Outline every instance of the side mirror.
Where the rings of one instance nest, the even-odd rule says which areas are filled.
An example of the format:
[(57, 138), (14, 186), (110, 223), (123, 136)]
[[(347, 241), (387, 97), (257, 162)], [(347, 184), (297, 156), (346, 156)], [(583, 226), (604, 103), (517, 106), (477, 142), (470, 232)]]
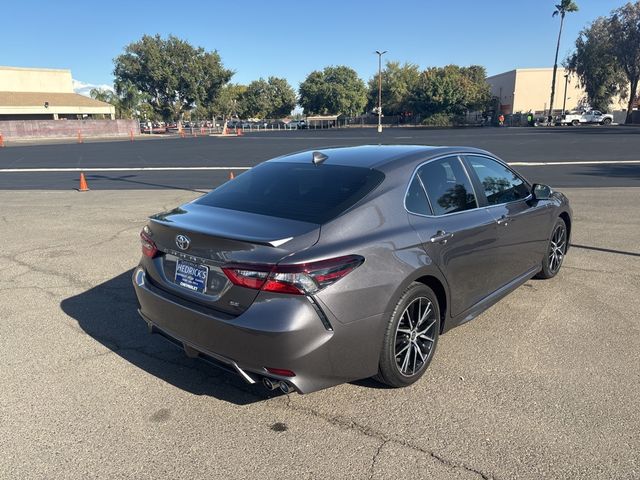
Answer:
[(532, 189), (532, 193), (535, 200), (547, 200), (550, 198), (552, 191), (551, 187), (543, 184), (534, 184)]

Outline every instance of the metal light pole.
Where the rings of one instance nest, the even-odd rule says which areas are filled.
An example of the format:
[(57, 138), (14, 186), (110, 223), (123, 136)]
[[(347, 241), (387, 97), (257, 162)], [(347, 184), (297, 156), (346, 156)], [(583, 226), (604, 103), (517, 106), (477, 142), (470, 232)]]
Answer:
[(377, 130), (380, 134), (382, 131), (381, 116), (382, 118), (381, 99), (382, 82), (381, 73), (381, 62), (382, 56), (388, 51), (380, 51), (376, 50), (375, 53), (378, 54), (379, 58), (378, 81), (378, 125)]
[(566, 108), (567, 92), (567, 88), (569, 76), (569, 73), (567, 73), (563, 76), (565, 77), (564, 96), (562, 114), (565, 115), (566, 115)]

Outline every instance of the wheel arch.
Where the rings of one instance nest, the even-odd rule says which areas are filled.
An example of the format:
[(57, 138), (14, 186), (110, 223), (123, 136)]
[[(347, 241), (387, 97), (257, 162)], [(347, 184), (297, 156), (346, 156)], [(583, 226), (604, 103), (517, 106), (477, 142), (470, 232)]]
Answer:
[(447, 294), (443, 284), (439, 279), (434, 276), (429, 275), (425, 275), (413, 280), (416, 282), (424, 284), (432, 290), (436, 296), (438, 302), (440, 313), (440, 334), (444, 333), (444, 329), (447, 318), (448, 302)]
[(560, 218), (564, 221), (567, 228), (567, 246), (566, 250), (568, 250), (570, 244), (571, 234), (572, 225), (571, 218), (568, 212), (567, 211), (563, 211), (559, 214), (559, 218)]
[(449, 297), (449, 288), (447, 282), (439, 272), (432, 269), (420, 269), (411, 276), (406, 279), (396, 290), (390, 299), (387, 307), (385, 313), (387, 317), (392, 313), (402, 294), (411, 283), (420, 283), (430, 288), (434, 293), (438, 302), (441, 320), (440, 325), (440, 333), (444, 333), (448, 315), (448, 308), (450, 304)]

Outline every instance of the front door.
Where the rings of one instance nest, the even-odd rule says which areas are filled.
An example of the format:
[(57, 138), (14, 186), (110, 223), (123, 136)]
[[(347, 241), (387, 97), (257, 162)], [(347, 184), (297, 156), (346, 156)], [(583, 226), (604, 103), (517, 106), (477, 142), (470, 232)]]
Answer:
[(479, 194), (486, 198), (488, 211), (493, 217), (498, 228), (498, 249), (497, 254), (500, 267), (497, 275), (501, 276), (501, 287), (535, 267), (540, 266), (546, 250), (549, 225), (549, 202), (533, 202), (529, 185), (516, 173), (507, 166), (491, 158), (477, 155), (466, 155), (465, 159), (473, 179), (477, 181)]
[[(472, 185), (459, 158), (454, 156), (428, 162), (419, 168), (409, 189), (406, 204), (410, 214), (408, 219), (417, 232), (427, 254), (443, 273), (449, 285), (450, 295), (450, 314), (454, 316), (466, 310), (497, 288), (500, 279), (495, 276), (496, 261), (497, 227), (493, 216), (484, 208), (478, 205)], [(429, 196), (424, 196), (423, 188)]]

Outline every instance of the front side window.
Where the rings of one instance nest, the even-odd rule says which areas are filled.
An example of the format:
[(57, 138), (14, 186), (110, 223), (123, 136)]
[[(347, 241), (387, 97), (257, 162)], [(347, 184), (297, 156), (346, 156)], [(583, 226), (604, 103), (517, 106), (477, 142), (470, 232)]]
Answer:
[(424, 185), (430, 200), (434, 215), (442, 215), (477, 208), (477, 204), (473, 189), (460, 160), (456, 157), (448, 157), (427, 163), (419, 169), (418, 174)]
[(526, 198), (530, 194), (528, 185), (515, 173), (505, 166), (496, 161), (486, 157), (474, 156), (465, 156), (483, 186), (485, 195), (489, 205), (494, 205), (506, 203)]

